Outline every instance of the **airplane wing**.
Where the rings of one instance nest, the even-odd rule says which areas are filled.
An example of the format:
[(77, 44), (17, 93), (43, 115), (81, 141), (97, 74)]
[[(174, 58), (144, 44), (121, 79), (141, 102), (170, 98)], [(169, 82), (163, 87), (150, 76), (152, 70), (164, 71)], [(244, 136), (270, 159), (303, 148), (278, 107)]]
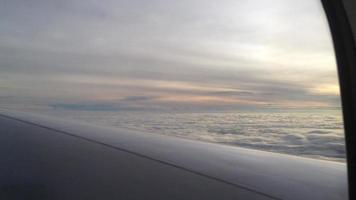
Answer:
[(162, 135), (103, 127), (66, 121), (49, 117), (19, 112), (0, 111), (0, 181), (1, 199), (185, 199), (288, 199), (292, 200), (309, 199), (347, 199), (347, 172), (345, 164), (334, 162), (311, 159), (287, 155), (196, 141)]

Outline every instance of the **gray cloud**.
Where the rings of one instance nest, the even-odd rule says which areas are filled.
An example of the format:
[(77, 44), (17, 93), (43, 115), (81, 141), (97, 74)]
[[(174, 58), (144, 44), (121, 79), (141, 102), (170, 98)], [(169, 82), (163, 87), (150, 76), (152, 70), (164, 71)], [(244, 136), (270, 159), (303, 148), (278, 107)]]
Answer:
[(150, 100), (154, 99), (154, 97), (144, 96), (128, 96), (123, 99), (121, 100), (124, 101), (132, 101), (130, 102), (135, 101), (133, 102), (139, 101), (143, 101)]
[(167, 1), (159, 0), (149, 1), (82, 1), (78, 0), (53, 1), (37, 0), (33, 1), (14, 0), (1, 2), (0, 10), (0, 83), (9, 87), (0, 92), (0, 97), (8, 99), (29, 97), (32, 103), (43, 103), (60, 107), (78, 107), (76, 101), (84, 107), (103, 108), (143, 106), (177, 106), (179, 102), (161, 102), (169, 96), (183, 99), (185, 107), (188, 103), (185, 99), (204, 99), (219, 108), (218, 101), (231, 101), (232, 107), (242, 107), (246, 105), (236, 100), (254, 101), (279, 105), (284, 102), (317, 102), (334, 107), (340, 106), (338, 94), (314, 94), (312, 89), (326, 85), (337, 85), (336, 70), (331, 41), (323, 12), (319, 2), (307, 0), (301, 2), (280, 0), (275, 1), (227, 0), (222, 2), (197, 0)]

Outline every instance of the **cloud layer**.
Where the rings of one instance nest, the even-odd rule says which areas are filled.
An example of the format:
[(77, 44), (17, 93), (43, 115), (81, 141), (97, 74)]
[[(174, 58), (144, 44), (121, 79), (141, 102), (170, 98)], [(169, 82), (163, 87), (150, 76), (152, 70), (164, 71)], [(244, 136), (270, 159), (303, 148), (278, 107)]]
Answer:
[(312, 107), (334, 108), (340, 107), (335, 62), (331, 40), (325, 17), (319, 1), (265, 0), (245, 0), (203, 1), (197, 0), (165, 1), (161, 0), (147, 1), (72, 1), (29, 1), (13, 0), (2, 2), (0, 8), (0, 98), (3, 106), (8, 106), (13, 103), (20, 104), (46, 105), (65, 108), (142, 108), (167, 109), (198, 108), (237, 109), (249, 107), (305, 108)]

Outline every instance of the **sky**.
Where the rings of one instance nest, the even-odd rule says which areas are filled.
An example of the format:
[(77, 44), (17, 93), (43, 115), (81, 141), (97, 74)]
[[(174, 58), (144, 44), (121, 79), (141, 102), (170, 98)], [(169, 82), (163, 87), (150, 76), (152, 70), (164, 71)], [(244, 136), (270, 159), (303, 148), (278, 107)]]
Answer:
[(339, 91), (334, 53), (326, 18), (318, 0), (176, 0), (132, 0), (128, 1), (110, 0), (52, 0), (1, 0), (0, 8), (0, 107), (22, 107), (27, 106), (62, 109), (107, 110), (203, 110), (216, 109), (229, 110), (269, 108), (293, 109), (298, 108), (304, 109), (315, 108), (336, 109), (340, 108)]

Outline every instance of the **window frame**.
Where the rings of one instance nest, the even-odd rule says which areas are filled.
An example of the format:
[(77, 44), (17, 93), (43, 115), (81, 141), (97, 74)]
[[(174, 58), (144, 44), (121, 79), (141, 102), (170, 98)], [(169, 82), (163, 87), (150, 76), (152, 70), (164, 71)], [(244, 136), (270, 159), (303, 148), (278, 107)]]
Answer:
[[(344, 2), (346, 0), (321, 0), (323, 6), (328, 20), (334, 47), (338, 71), (341, 95), (344, 123), (347, 158), (347, 164), (349, 188), (349, 199), (356, 199), (356, 193), (352, 192), (356, 184), (356, 158), (355, 160), (356, 152), (356, 112), (356, 52), (355, 39), (353, 35), (352, 28), (351, 23), (356, 23), (356, 18), (347, 15)], [(348, 6), (356, 4), (356, 2), (348, 2)]]

